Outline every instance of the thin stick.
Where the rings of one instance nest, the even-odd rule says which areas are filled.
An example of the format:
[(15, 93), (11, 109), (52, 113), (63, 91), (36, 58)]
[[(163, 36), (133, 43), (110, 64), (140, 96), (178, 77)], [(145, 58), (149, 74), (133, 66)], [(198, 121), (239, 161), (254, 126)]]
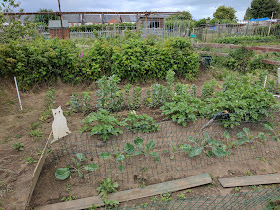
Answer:
[(21, 110), (23, 110), (20, 97), (18, 88), (16, 78), (15, 76), (14, 79), (16, 87), (18, 98), (20, 105)]

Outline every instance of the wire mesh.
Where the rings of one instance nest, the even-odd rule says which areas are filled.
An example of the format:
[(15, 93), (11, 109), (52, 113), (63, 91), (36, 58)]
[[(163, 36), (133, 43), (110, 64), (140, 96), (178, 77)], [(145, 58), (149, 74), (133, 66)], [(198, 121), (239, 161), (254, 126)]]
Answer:
[[(233, 128), (225, 128), (223, 123), (215, 120), (210, 126), (203, 130), (200, 129), (210, 120), (205, 118), (200, 118), (195, 122), (191, 122), (185, 127), (171, 121), (159, 123), (160, 129), (158, 132), (150, 133), (143, 133), (137, 129), (124, 131), (124, 133), (118, 136), (111, 136), (105, 143), (100, 139), (100, 135), (91, 135), (88, 133), (75, 133), (67, 136), (52, 144), (49, 148), (51, 152), (50, 157), (52, 161), (56, 161), (63, 162), (67, 165), (71, 164), (72, 158), (78, 153), (84, 154), (87, 160), (85, 164), (92, 163), (97, 164), (99, 169), (93, 172), (87, 174), (88, 182), (95, 183), (101, 179), (108, 177), (120, 183), (134, 183), (138, 180), (149, 180), (163, 174), (174, 179), (184, 177), (187, 171), (203, 168), (216, 163), (227, 162), (235, 162), (266, 157), (275, 158), (279, 156), (279, 142), (268, 139), (263, 141), (258, 136), (259, 132), (263, 133), (267, 132), (263, 125), (266, 121), (274, 124), (276, 131), (278, 128), (279, 112), (272, 112), (271, 117), (264, 117), (262, 121), (244, 121)], [(227, 155), (219, 156), (211, 154), (211, 145), (205, 145), (205, 140), (208, 134), (210, 139), (218, 141), (227, 146)], [(243, 128), (248, 128), (251, 133), (247, 136), (248, 141), (239, 146), (235, 143), (240, 137), (240, 132), (244, 132)], [(191, 157), (184, 147), (188, 147), (187, 144), (194, 148), (198, 146), (202, 151), (200, 155)], [(225, 139), (225, 132), (229, 132), (230, 138)], [(141, 145), (136, 141), (140, 138), (142, 142)], [(117, 159), (122, 154), (125, 158)], [(196, 142), (189, 140), (194, 138)]]
[(126, 206), (120, 207), (117, 209), (166, 209), (173, 210), (188, 209), (186, 210), (203, 209), (263, 209), (262, 207), (266, 206), (271, 200), (275, 199), (279, 199), (280, 193), (280, 188), (272, 188), (274, 189), (269, 189), (258, 191), (251, 191), (244, 193), (237, 193), (224, 196), (219, 196), (215, 197), (209, 196), (193, 197), (182, 200), (176, 200), (171, 202), (163, 203), (165, 202), (160, 202), (153, 204), (152, 203), (144, 205)]

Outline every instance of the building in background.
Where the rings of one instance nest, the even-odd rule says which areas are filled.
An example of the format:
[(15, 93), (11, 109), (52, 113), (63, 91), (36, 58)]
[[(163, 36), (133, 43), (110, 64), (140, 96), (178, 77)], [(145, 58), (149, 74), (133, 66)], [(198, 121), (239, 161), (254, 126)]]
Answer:
[(63, 16), (63, 20), (66, 20), (67, 21), (69, 26), (73, 26), (82, 25), (82, 18), (81, 14), (64, 14)]
[(94, 15), (84, 15), (84, 19), (83, 20), (85, 21), (83, 21), (85, 25), (100, 24), (102, 23), (101, 15), (96, 15), (92, 14)]

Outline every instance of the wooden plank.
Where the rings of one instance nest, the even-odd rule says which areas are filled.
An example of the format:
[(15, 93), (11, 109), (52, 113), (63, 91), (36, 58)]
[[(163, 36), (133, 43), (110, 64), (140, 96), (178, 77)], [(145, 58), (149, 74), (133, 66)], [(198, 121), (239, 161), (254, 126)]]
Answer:
[(222, 178), (218, 179), (222, 186), (225, 187), (230, 187), (245, 186), (254, 185), (269, 184), (280, 183), (280, 173), (278, 173), (276, 174), (261, 175), (251, 176), (240, 177), (228, 178)]
[(280, 66), (280, 61), (273, 60), (263, 59), (262, 62), (263, 63), (267, 64), (276, 65)]
[(226, 57), (230, 54), (226, 53), (219, 53), (208, 51), (195, 51), (199, 54), (212, 55), (220, 56), (224, 56)]
[[(108, 200), (116, 200), (122, 202), (142, 198), (156, 195), (161, 194), (167, 192), (173, 192), (194, 187), (207, 184), (212, 183), (212, 178), (207, 173), (180, 179), (148, 186), (144, 188), (139, 188), (118, 192), (108, 195)], [(35, 210), (50, 210), (48, 209), (57, 210), (59, 209), (62, 210), (83, 209), (91, 207), (93, 203), (96, 207), (104, 205), (100, 196), (95, 196), (93, 197), (85, 198), (71, 201), (67, 202), (63, 202), (39, 207), (35, 207)]]
[(41, 172), (43, 166), (45, 162), (47, 155), (47, 149), (52, 132), (51, 132), (48, 138), (45, 146), (43, 150), (40, 158), (37, 165), (36, 166), (35, 170), (34, 170), (31, 182), (31, 187), (30, 185), (29, 191), (27, 203), (25, 207), (25, 209), (29, 209), (29, 207), (28, 207), (34, 190), (36, 185)]

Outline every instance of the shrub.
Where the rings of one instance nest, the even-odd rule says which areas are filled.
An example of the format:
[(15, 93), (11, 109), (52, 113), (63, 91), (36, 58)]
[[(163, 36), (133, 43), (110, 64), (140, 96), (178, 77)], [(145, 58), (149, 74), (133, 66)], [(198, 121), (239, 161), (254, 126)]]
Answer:
[(89, 131), (91, 135), (100, 134), (103, 141), (107, 141), (109, 137), (113, 135), (117, 136), (119, 134), (123, 133), (123, 132), (119, 126), (126, 126), (126, 123), (123, 122), (118, 120), (114, 115), (109, 113), (110, 112), (104, 109), (100, 109), (96, 112), (94, 112), (88, 115), (82, 122), (84, 124), (80, 131), (85, 132)]
[(132, 132), (147, 132), (145, 133), (154, 132), (160, 130), (160, 126), (157, 124), (155, 122), (152, 117), (150, 117), (145, 114), (141, 115), (137, 115), (136, 113), (131, 112), (127, 115), (129, 116), (123, 121), (127, 123), (127, 129), (132, 130)]

